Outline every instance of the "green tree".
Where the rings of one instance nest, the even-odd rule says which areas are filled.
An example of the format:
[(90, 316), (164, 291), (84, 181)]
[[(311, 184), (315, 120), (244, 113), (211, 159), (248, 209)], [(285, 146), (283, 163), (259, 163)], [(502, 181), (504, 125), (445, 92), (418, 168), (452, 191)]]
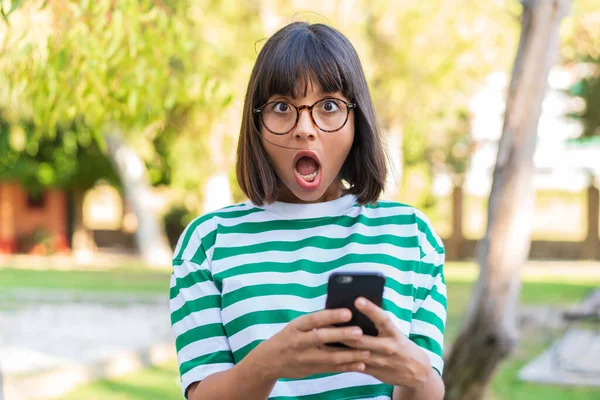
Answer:
[(96, 181), (103, 179), (114, 185), (118, 185), (118, 179), (107, 157), (100, 150), (94, 142), (83, 145), (77, 141), (77, 137), (73, 130), (59, 128), (54, 138), (42, 137), (39, 141), (26, 143), (27, 132), (34, 129), (33, 124), (15, 124), (11, 125), (0, 119), (0, 178), (4, 180), (17, 180), (31, 192), (40, 192), (47, 188), (55, 187), (85, 190), (93, 186)]
[[(93, 144), (110, 158), (118, 174), (126, 196), (139, 217), (138, 244), (147, 261), (162, 263), (169, 261), (170, 252), (156, 220), (143, 198), (148, 194), (150, 181), (143, 159), (152, 167), (173, 160), (177, 155), (160, 154), (156, 146), (171, 146), (181, 138), (175, 132), (187, 123), (187, 116), (194, 115), (196, 119), (213, 115), (224, 107), (230, 99), (229, 94), (214, 77), (220, 65), (218, 49), (200, 35), (195, 18), (206, 18), (200, 4), (189, 2), (139, 1), (135, 0), (111, 1), (77, 1), (60, 0), (51, 2), (31, 1), (11, 13), (3, 12), (7, 21), (0, 29), (0, 84), (3, 96), (3, 119), (13, 126), (25, 126), (29, 129), (9, 129), (9, 143), (15, 143), (14, 135), (24, 135), (24, 146), (19, 151), (27, 150), (30, 156), (36, 156), (40, 141), (49, 140), (58, 152), (69, 153), (74, 139), (85, 147)], [(153, 182), (164, 180), (163, 168), (151, 168)], [(192, 147), (197, 149), (203, 140), (182, 135)], [(211, 129), (207, 123), (199, 134), (205, 136)], [(214, 119), (205, 117), (205, 123)], [(59, 168), (55, 162), (50, 168)], [(63, 127), (70, 127), (62, 134)]]
[(572, 66), (587, 66), (588, 73), (569, 90), (570, 94), (583, 100), (585, 106), (570, 115), (580, 121), (583, 127), (582, 138), (600, 136), (600, 9), (594, 0), (579, 0), (574, 2), (572, 15), (566, 20), (564, 32), (564, 43), (562, 53), (566, 64)]

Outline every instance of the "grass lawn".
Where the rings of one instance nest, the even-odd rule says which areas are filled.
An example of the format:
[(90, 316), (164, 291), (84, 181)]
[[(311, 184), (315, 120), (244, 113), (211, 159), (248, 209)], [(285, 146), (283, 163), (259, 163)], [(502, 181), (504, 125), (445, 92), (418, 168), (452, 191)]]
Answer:
[(543, 334), (531, 335), (523, 335), (519, 346), (511, 358), (502, 364), (492, 384), (492, 391), (490, 399), (497, 400), (592, 400), (600, 399), (600, 388), (596, 387), (576, 387), (536, 384), (517, 380), (517, 373), (526, 363), (546, 349), (549, 344), (544, 341)]
[[(11, 288), (79, 289), (101, 291), (127, 291), (166, 294), (168, 290), (170, 271), (154, 271), (150, 273), (137, 269), (122, 268), (117, 270), (97, 272), (75, 271), (42, 271), (7, 269), (0, 269), (0, 290)], [(538, 332), (524, 332), (518, 349), (500, 368), (493, 382), (491, 395), (494, 400), (539, 400), (600, 399), (600, 388), (561, 387), (520, 382), (516, 377), (518, 370), (528, 361), (544, 350), (549, 345), (548, 336)], [(63, 399), (69, 400), (80, 399), (98, 400), (181, 399), (176, 362), (174, 360), (169, 363), (115, 379), (102, 380), (80, 387)], [(561, 305), (576, 304), (600, 284), (600, 280), (538, 274), (534, 276), (524, 275), (521, 296), (522, 305)], [(449, 305), (446, 338), (449, 344), (457, 334), (470, 298), (473, 282), (476, 277), (476, 270), (471, 263), (448, 263), (446, 271)]]
[[(550, 344), (550, 333), (538, 330), (534, 332), (522, 332), (520, 344), (511, 357), (501, 365), (493, 382), (490, 398), (494, 400), (590, 400), (600, 398), (600, 388), (577, 387), (535, 384), (521, 381), (517, 379), (517, 373), (526, 363), (544, 351)], [(548, 275), (524, 275), (522, 278), (521, 305), (554, 305), (563, 307), (579, 302), (600, 285), (600, 280)], [(473, 283), (476, 277), (476, 272), (473, 265), (448, 263), (446, 274), (449, 304), (447, 325), (445, 339), (448, 344), (452, 342), (461, 326), (471, 294)]]
[(126, 292), (167, 294), (170, 286), (170, 270), (155, 270), (149, 271), (139, 267), (131, 268), (124, 267), (107, 271), (61, 270), (31, 270), (11, 268), (0, 268), (0, 291), (8, 289), (23, 288), (48, 289), (66, 289), (108, 292)]
[(123, 376), (118, 379), (110, 380), (102, 380), (80, 387), (60, 399), (62, 400), (79, 400), (83, 399), (90, 400), (159, 400), (182, 399), (181, 389), (180, 387), (176, 361), (174, 360), (169, 363), (145, 369), (139, 372)]

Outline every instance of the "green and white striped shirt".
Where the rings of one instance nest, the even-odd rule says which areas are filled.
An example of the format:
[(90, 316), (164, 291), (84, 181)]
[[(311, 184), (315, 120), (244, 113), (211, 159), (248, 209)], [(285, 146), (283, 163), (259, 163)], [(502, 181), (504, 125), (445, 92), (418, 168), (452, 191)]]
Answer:
[[(270, 338), (297, 316), (324, 309), (328, 276), (335, 271), (378, 271), (386, 276), (383, 307), (398, 328), (427, 353), (433, 367), (441, 373), (443, 366), (442, 349), (447, 306), (445, 281), (443, 272), (444, 248), (429, 221), (420, 211), (400, 203), (381, 201), (376, 205), (360, 206), (351, 194), (332, 201), (313, 204), (295, 204), (278, 202), (260, 207), (249, 202), (227, 207), (195, 219), (181, 235), (174, 255), (170, 294), (171, 319), (176, 345), (184, 395), (189, 385), (210, 375), (231, 368), (262, 341)], [(363, 373), (343, 373), (312, 376), (302, 379), (282, 379), (277, 382), (269, 399), (390, 399), (393, 387)]]

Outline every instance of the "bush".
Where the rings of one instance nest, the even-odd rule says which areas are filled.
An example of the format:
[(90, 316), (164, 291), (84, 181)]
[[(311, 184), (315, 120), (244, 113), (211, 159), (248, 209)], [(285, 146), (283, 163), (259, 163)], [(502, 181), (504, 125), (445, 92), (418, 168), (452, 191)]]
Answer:
[(176, 247), (178, 239), (186, 227), (192, 220), (195, 216), (183, 205), (176, 205), (163, 215), (163, 221), (168, 240), (172, 248)]
[(36, 255), (50, 255), (59, 252), (64, 252), (69, 250), (68, 241), (64, 235), (52, 234), (45, 229), (39, 228), (29, 235), (25, 235), (19, 238), (18, 252)]

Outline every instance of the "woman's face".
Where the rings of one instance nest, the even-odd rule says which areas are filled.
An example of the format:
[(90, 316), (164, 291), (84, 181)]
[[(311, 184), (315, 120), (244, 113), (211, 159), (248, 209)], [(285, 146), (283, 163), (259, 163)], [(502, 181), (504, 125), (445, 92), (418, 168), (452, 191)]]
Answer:
[[(280, 180), (279, 194), (277, 200), (286, 202), (301, 203), (310, 203), (327, 201), (335, 199), (341, 195), (342, 185), (338, 175), (351, 148), (354, 137), (354, 113), (351, 109), (348, 119), (343, 128), (335, 132), (324, 132), (314, 125), (307, 109), (302, 109), (300, 113), (298, 123), (295, 129), (283, 136), (273, 136), (261, 122), (261, 139), (264, 147)], [(312, 105), (322, 99), (331, 97), (340, 99), (350, 102), (340, 92), (332, 93), (323, 93), (319, 85), (311, 82), (308, 86), (305, 97), (292, 98), (278, 95), (271, 96), (267, 102), (280, 100), (299, 107), (303, 105)], [(323, 113), (334, 110), (334, 104), (321, 103), (315, 107), (321, 107)], [(284, 106), (280, 105), (276, 111), (290, 111)], [(316, 114), (317, 110), (312, 111)]]

